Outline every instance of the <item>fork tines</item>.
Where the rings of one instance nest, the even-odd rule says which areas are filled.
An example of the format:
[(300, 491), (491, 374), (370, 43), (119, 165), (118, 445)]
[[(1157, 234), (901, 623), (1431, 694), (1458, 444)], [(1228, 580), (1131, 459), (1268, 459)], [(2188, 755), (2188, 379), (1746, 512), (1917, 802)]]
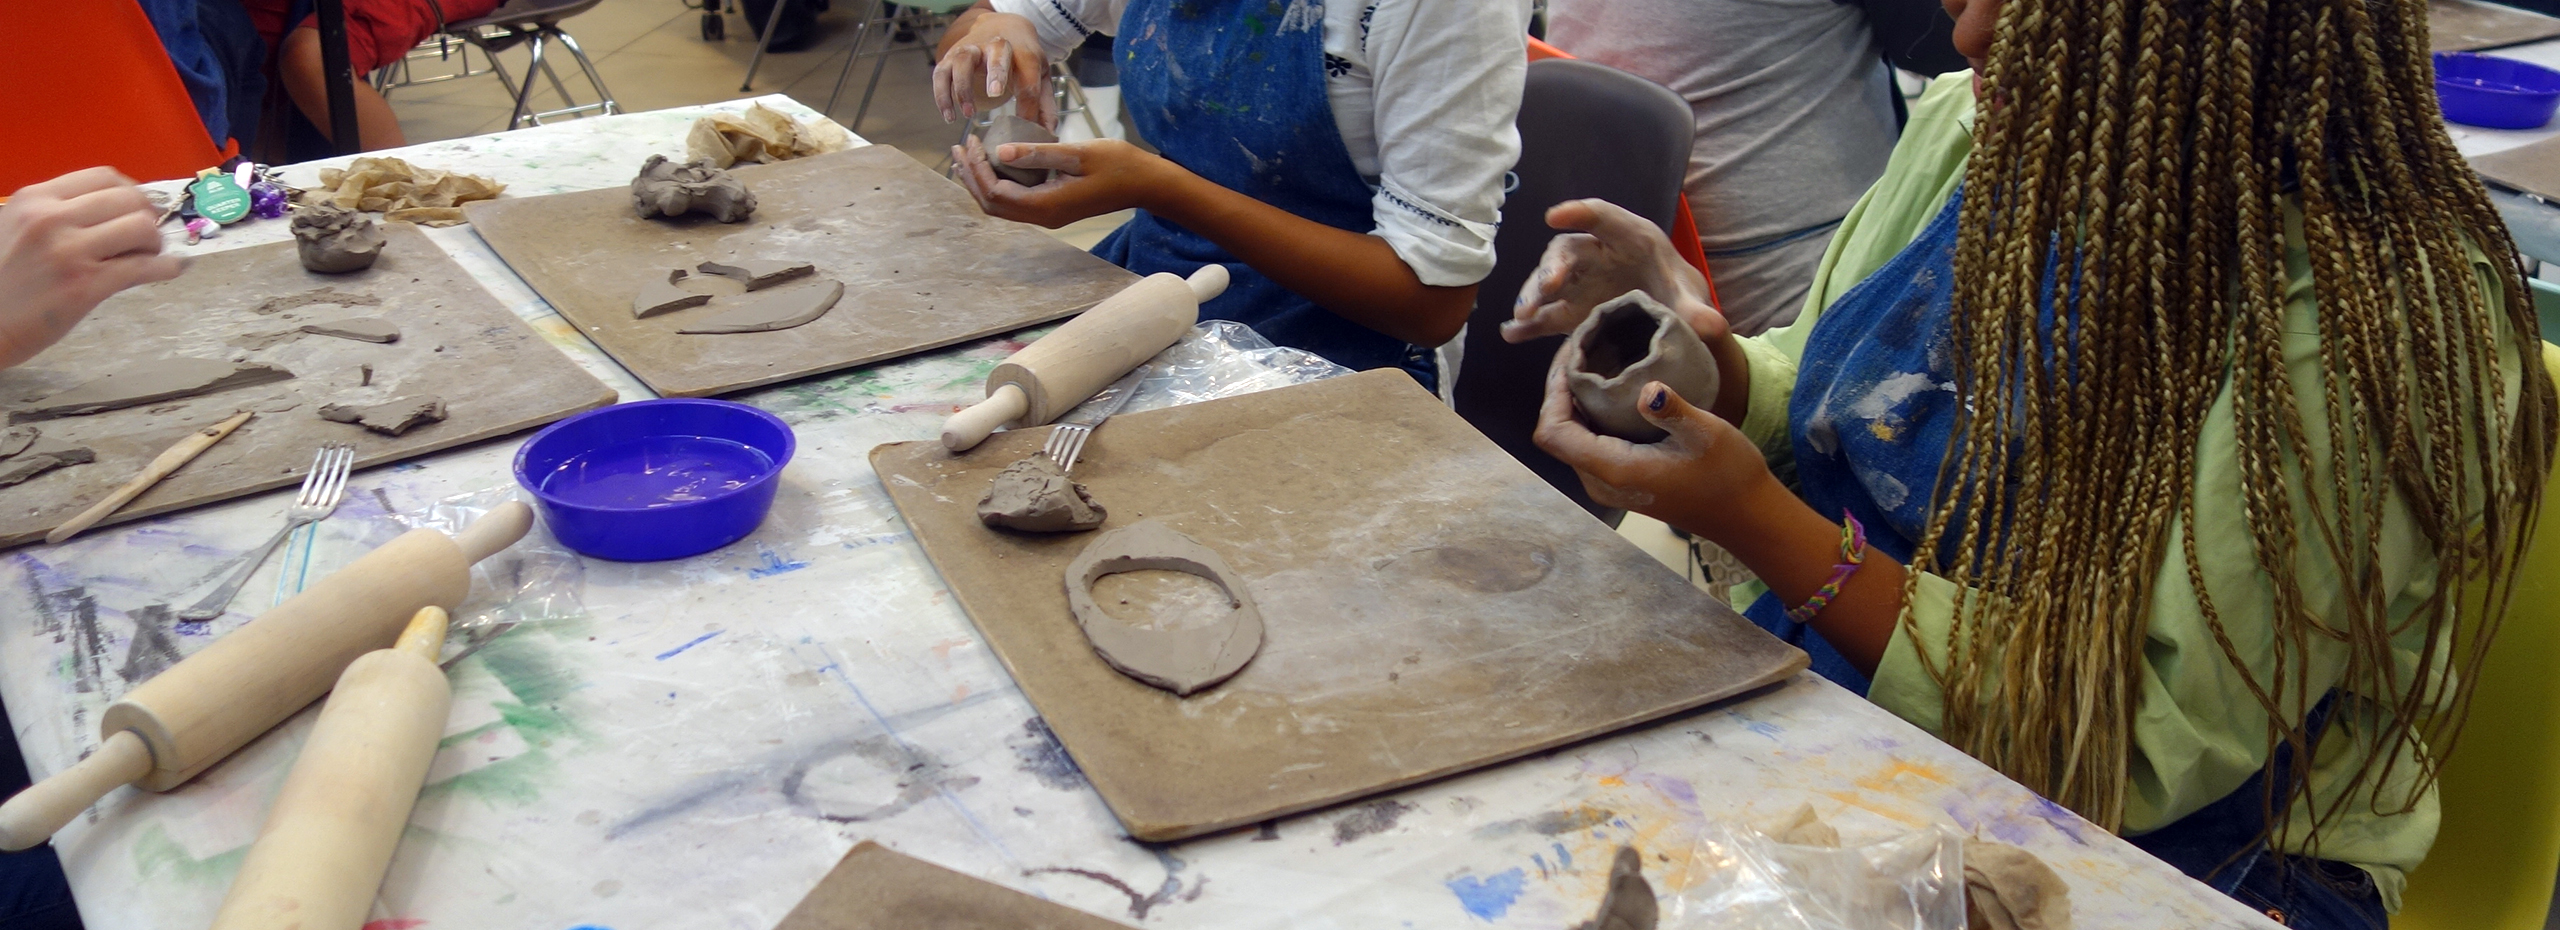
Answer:
[(314, 463), (301, 488), (295, 502), (299, 506), (317, 507), (332, 504), (342, 496), (354, 456), (354, 447), (350, 444), (327, 444), (316, 451)]
[(1091, 434), (1093, 428), (1083, 425), (1065, 425), (1054, 427), (1044, 447), (1044, 452), (1064, 470), (1071, 468)]

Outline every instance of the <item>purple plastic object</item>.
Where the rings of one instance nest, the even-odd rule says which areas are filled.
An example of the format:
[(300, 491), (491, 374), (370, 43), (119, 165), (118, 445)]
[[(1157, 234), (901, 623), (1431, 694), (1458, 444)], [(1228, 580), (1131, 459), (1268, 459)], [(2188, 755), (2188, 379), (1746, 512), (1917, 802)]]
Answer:
[(2560, 106), (2560, 71), (2511, 59), (2462, 52), (2433, 54), (2437, 91), (2445, 119), (2454, 122), (2495, 129), (2533, 129), (2546, 125)]
[(520, 447), (515, 464), (516, 480), (534, 495), (550, 529), (563, 545), (586, 555), (618, 561), (654, 561), (686, 557), (726, 546), (752, 532), (766, 515), (777, 489), (777, 476), (794, 454), (796, 443), (791, 429), (776, 416), (745, 404), (706, 399), (665, 399), (619, 404), (571, 417), (545, 428)]

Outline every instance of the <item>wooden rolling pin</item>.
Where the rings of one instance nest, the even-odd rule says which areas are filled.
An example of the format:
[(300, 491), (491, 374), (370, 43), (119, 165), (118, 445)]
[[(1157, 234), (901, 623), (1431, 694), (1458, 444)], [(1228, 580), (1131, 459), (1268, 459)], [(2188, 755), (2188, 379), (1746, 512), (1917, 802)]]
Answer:
[(359, 656), (338, 679), (212, 924), (213, 930), (358, 930), (364, 925), (443, 735), (450, 702), (450, 685), (436, 662), (448, 621), (446, 610), (431, 605), (416, 612), (394, 646)]
[(319, 698), (355, 658), (392, 644), (414, 613), (425, 606), (454, 607), (469, 593), (471, 565), (521, 539), (533, 517), (522, 502), (509, 502), (493, 509), (454, 538), (430, 529), (416, 529), (387, 543), (137, 687), (108, 707), (101, 719), (102, 746), (89, 757), (0, 803), (0, 850), (18, 851), (42, 842), (109, 791), (126, 783), (161, 792), (176, 787)]
[(1197, 323), (1200, 305), (1224, 292), (1230, 276), (1222, 265), (1205, 265), (1186, 279), (1165, 272), (1151, 275), (1072, 319), (1047, 336), (1015, 353), (988, 376), (986, 400), (952, 415), (943, 426), (942, 441), (953, 453), (972, 449), (999, 426), (1023, 428), (1049, 423), (1180, 339)]

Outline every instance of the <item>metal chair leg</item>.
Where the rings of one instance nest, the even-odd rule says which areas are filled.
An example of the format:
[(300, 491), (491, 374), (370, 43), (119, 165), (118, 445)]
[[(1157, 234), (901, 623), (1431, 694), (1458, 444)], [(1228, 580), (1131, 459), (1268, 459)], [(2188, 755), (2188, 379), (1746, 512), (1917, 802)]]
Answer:
[(753, 79), (757, 72), (771, 42), (782, 11), (788, 0), (774, 0), (764, 27), (759, 38), (757, 47), (739, 89), (742, 93), (751, 90)]
[(526, 120), (529, 113), (530, 97), (534, 89), (535, 73), (543, 69), (545, 37), (539, 30), (528, 34), (529, 60), (526, 77), (519, 86), (515, 106), (508, 124), (510, 130), (518, 128)]
[[(883, 0), (873, 0), (858, 27), (823, 113), (832, 114), (855, 62), (860, 56), (875, 23), (881, 19), (880, 7)], [(889, 46), (885, 43), (881, 54), (886, 55)], [(858, 134), (858, 127), (847, 127)], [(893, 36), (888, 42), (894, 44)]]
[(613, 115), (621, 112), (617, 102), (601, 78), (600, 73), (573, 37), (565, 31), (554, 28), (550, 29), (555, 37), (571, 54), (599, 96), (601, 106), (600, 115)]
[[(560, 80), (552, 63), (547, 60), (541, 62), (541, 70), (561, 100), (562, 110), (556, 111), (534, 111), (528, 115), (534, 126), (544, 125), (543, 121), (546, 115), (561, 115), (565, 111), (573, 111), (579, 108), (572, 96), (566, 91), (565, 84)], [(545, 36), (550, 39), (556, 36)]]
[(875, 59), (875, 66), (853, 124), (858, 127), (866, 116), (885, 66), (885, 62), (894, 43), (894, 30), (887, 37), (887, 41)]

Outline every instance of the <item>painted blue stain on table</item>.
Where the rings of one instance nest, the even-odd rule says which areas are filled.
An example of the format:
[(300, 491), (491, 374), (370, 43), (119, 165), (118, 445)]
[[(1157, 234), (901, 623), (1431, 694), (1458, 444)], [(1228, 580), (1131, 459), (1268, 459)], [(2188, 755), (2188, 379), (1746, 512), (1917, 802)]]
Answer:
[(805, 568), (810, 563), (805, 560), (785, 559), (772, 550), (759, 547), (759, 554), (763, 564), (747, 569), (751, 578), (760, 579)]
[(1517, 899), (1523, 890), (1525, 875), (1523, 870), (1516, 867), (1482, 879), (1472, 875), (1463, 875), (1449, 880), (1445, 883), (1466, 910), (1475, 917), (1489, 921), (1500, 918)]
[(714, 630), (656, 656), (657, 660), (664, 661), (684, 652), (706, 641), (719, 635), (726, 630)]

